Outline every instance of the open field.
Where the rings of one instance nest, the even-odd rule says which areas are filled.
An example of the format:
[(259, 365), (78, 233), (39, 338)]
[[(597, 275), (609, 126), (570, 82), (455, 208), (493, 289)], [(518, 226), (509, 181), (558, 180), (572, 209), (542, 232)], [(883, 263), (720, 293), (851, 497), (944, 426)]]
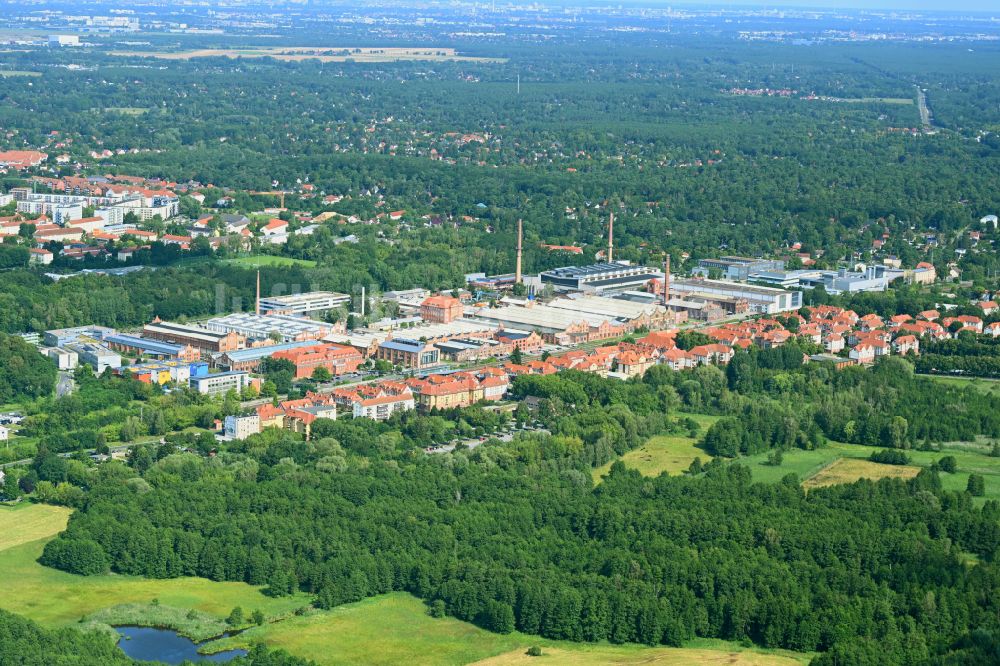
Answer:
[(150, 109), (143, 107), (106, 107), (102, 109), (96, 108), (90, 110), (96, 113), (102, 112), (111, 113), (116, 113), (124, 115), (137, 116), (147, 113)]
[(630, 664), (651, 663), (674, 664), (730, 664), (750, 666), (789, 666), (808, 662), (808, 656), (784, 652), (767, 653), (750, 650), (719, 641), (699, 641), (689, 648), (651, 648), (636, 645), (576, 644), (514, 633), (506, 635), (494, 634), (453, 618), (430, 618), (421, 600), (404, 593), (393, 593), (260, 627), (252, 628), (236, 636), (211, 643), (208, 649), (214, 651), (248, 645), (257, 640), (313, 660), (322, 666), (345, 664), (391, 664), (406, 663), (410, 666), (471, 663), (494, 665), (518, 664), (531, 659), (524, 654), (531, 645), (541, 645), (545, 656), (537, 663), (568, 664)]
[(249, 268), (266, 267), (299, 266), (311, 268), (316, 266), (316, 261), (269, 255), (257, 255), (227, 259), (223, 262)]
[(72, 510), (68, 508), (37, 504), (21, 503), (12, 507), (0, 506), (0, 552), (27, 543), (54, 536), (64, 529)]
[[(808, 488), (827, 484), (808, 484), (809, 480), (840, 459), (868, 463), (867, 459), (871, 452), (884, 449), (878, 447), (831, 442), (826, 447), (812, 451), (794, 449), (784, 452), (782, 466), (774, 467), (763, 464), (767, 459), (768, 452), (736, 459), (734, 462), (749, 466), (754, 482), (776, 483), (789, 473), (796, 473)], [(911, 459), (910, 468), (928, 467), (946, 455), (955, 456), (958, 470), (953, 474), (939, 473), (943, 488), (950, 490), (965, 491), (969, 473), (980, 473), (985, 479), (985, 497), (973, 499), (978, 505), (989, 499), (1000, 499), (1000, 459), (986, 455), (988, 450), (985, 446), (969, 443), (946, 444), (943, 451), (929, 451), (909, 450), (905, 452)], [(844, 482), (854, 481), (846, 476)]]
[(897, 105), (914, 105), (914, 99), (910, 98), (875, 97), (857, 98), (848, 98), (820, 97), (819, 100), (840, 103), (875, 103)]
[[(275, 599), (264, 596), (257, 588), (241, 583), (223, 583), (194, 578), (154, 580), (115, 575), (83, 577), (40, 566), (36, 561), (48, 539), (64, 528), (70, 511), (43, 505), (24, 505), (14, 508), (0, 507), (0, 534), (19, 533), (20, 543), (0, 548), (0, 566), (4, 579), (0, 607), (52, 627), (73, 624), (89, 614), (93, 622), (116, 622), (126, 617), (133, 623), (159, 622), (188, 608), (222, 619), (237, 605), (249, 612), (258, 608), (270, 618), (286, 618), (210, 644), (211, 652), (260, 641), (324, 664), (465, 664), (496, 657), (496, 664), (516, 663), (529, 646), (539, 644), (556, 663), (661, 663), (668, 664), (721, 663), (752, 666), (789, 666), (807, 661), (807, 656), (791, 653), (756, 651), (717, 641), (699, 641), (685, 649), (577, 644), (546, 640), (516, 633), (507, 635), (495, 634), (452, 618), (431, 619), (423, 602), (405, 593), (388, 594), (326, 611), (312, 611), (297, 617), (291, 612), (308, 604), (307, 595)], [(211, 617), (199, 615), (196, 622), (188, 620), (187, 633), (206, 635), (219, 629)], [(42, 535), (29, 543), (22, 539)], [(157, 598), (159, 606), (149, 606)]]
[(1000, 395), (1000, 380), (987, 378), (965, 377), (961, 377), (938, 375), (918, 375), (957, 388), (961, 388), (972, 387), (984, 393), (995, 395)]
[(40, 77), (43, 73), (35, 71), (13, 70), (0, 70), (0, 77), (4, 78), (21, 77)]
[(505, 59), (475, 57), (458, 55), (454, 48), (401, 47), (363, 48), (260, 47), (240, 49), (202, 49), (173, 52), (127, 52), (117, 51), (109, 53), (116, 56), (147, 57), (170, 60), (188, 60), (193, 58), (216, 57), (239, 58), (273, 58), (277, 60), (290, 61), (317, 60), (323, 62), (344, 62), (349, 60), (356, 62), (431, 61), (505, 62)]
[(678, 648), (642, 648), (633, 646), (599, 645), (582, 644), (547, 647), (547, 643), (542, 642), (543, 654), (540, 658), (527, 656), (526, 650), (517, 650), (477, 662), (475, 666), (506, 666), (536, 664), (576, 666), (603, 665), (613, 664), (621, 666), (655, 664), (666, 666), (700, 666), (704, 665), (749, 666), (789, 666), (808, 663), (808, 657), (783, 651), (757, 651), (721, 641), (697, 640), (690, 647)]
[(907, 479), (915, 477), (919, 472), (921, 468), (907, 465), (890, 465), (852, 458), (841, 458), (832, 464), (826, 467), (803, 483), (803, 488), (815, 488), (839, 484), (852, 483), (862, 478), (877, 480), (884, 478), (896, 478)]
[(81, 617), (115, 605), (129, 603), (149, 603), (155, 598), (167, 606), (198, 610), (225, 618), (236, 605), (248, 610), (259, 609), (269, 616), (282, 616), (310, 602), (306, 594), (283, 599), (267, 597), (258, 588), (242, 583), (216, 582), (198, 578), (183, 578), (167, 580), (153, 580), (112, 574), (100, 576), (84, 577), (41, 566), (37, 561), (48, 538), (62, 530), (67, 520), (68, 510), (37, 505), (24, 509), (0, 509), (0, 533), (43, 534), (42, 538), (0, 549), (0, 569), (3, 579), (0, 607), (23, 615), (50, 627), (78, 622)]
[[(679, 474), (686, 470), (697, 456), (705, 462), (712, 457), (695, 446), (697, 440), (683, 435), (659, 435), (651, 438), (641, 446), (623, 455), (620, 459), (627, 467), (638, 470), (644, 476), (657, 476), (664, 471), (670, 474)], [(677, 418), (690, 418), (698, 422), (701, 435), (720, 417), (706, 415), (681, 413)], [(610, 462), (592, 471), (592, 477), (596, 484), (607, 473), (614, 461)]]

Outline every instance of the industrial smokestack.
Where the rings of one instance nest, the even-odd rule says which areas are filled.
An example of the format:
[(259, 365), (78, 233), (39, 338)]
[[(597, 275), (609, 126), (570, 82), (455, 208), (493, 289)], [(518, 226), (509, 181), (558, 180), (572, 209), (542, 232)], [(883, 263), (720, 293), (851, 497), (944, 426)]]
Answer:
[(522, 281), (522, 274), (523, 232), (523, 223), (520, 218), (518, 221), (517, 241), (516, 264), (515, 283), (519, 285)]
[(663, 301), (664, 308), (669, 308), (668, 304), (670, 297), (670, 255), (668, 252), (665, 256), (664, 269), (664, 278)]
[(256, 289), (255, 310), (255, 314), (260, 315), (260, 272), (258, 269), (256, 279)]
[(613, 262), (613, 228), (614, 216), (613, 212), (610, 213), (609, 222), (607, 260), (608, 264)]

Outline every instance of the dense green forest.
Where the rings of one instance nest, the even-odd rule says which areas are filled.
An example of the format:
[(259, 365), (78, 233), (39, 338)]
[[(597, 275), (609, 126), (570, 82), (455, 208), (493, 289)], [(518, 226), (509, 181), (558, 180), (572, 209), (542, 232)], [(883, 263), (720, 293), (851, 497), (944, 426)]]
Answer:
[[(589, 471), (655, 433), (686, 425), (665, 415), (682, 403), (733, 414), (757, 404), (770, 418), (741, 417), (763, 446), (823, 446), (806, 417), (767, 395), (787, 380), (821, 408), (836, 389), (863, 401), (851, 409), (863, 416), (863, 402), (899, 392), (901, 403), (884, 405), (887, 414), (901, 413), (899, 404), (912, 403), (914, 426), (948, 437), (918, 417), (920, 395), (935, 395), (925, 380), (901, 381), (907, 364), (895, 358), (865, 375), (815, 367), (785, 368), (779, 355), (756, 354), (730, 376), (710, 365), (690, 372), (649, 372), (643, 381), (622, 382), (579, 373), (520, 378), (514, 392), (543, 398), (539, 413), (553, 434), (523, 436), (448, 455), (427, 456), (398, 434), (414, 426), (329, 421), (308, 444), (275, 432), (252, 437), (212, 458), (173, 453), (87, 477), (86, 498), (64, 534), (47, 545), (41, 562), (84, 574), (114, 571), (160, 578), (192, 575), (266, 585), (273, 595), (305, 589), (323, 609), (392, 590), (407, 590), (459, 617), (503, 633), (515, 629), (552, 638), (677, 645), (695, 636), (711, 636), (824, 653), (820, 663), (860, 663), (848, 655), (879, 655), (880, 663), (917, 663), (948, 653), (962, 640), (981, 647), (983, 637), (965, 636), (974, 629), (995, 630), (998, 582), (994, 561), (1000, 545), (1000, 509), (993, 500), (976, 510), (969, 494), (944, 492), (933, 470), (910, 481), (862, 482), (804, 493), (794, 475), (779, 485), (752, 484), (746, 467), (713, 463), (691, 476), (645, 478), (617, 463), (600, 485), (593, 487)], [(965, 405), (972, 419), (995, 418), (995, 398)], [(968, 392), (942, 390), (942, 409), (971, 397)], [(784, 423), (780, 437), (761, 430), (764, 423)], [(976, 554), (979, 566), (962, 566), (963, 553)], [(905, 433), (887, 446), (908, 446)]]

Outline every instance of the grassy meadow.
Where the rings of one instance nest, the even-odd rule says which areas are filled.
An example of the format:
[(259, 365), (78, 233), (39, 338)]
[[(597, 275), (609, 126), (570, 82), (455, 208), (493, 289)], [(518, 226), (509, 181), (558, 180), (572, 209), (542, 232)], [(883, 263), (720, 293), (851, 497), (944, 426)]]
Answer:
[(223, 262), (246, 268), (273, 267), (280, 267), (299, 266), (307, 268), (312, 268), (318, 265), (316, 261), (269, 255), (256, 255), (227, 259)]
[(31, 542), (51, 537), (63, 530), (72, 511), (68, 508), (36, 504), (22, 503), (12, 506), (0, 506), (0, 558), (3, 551)]
[[(530, 645), (542, 645), (548, 664), (633, 664), (648, 663), (693, 664), (732, 664), (736, 666), (790, 666), (808, 662), (808, 655), (745, 648), (720, 641), (699, 640), (684, 648), (651, 648), (636, 645), (574, 644), (515, 633), (507, 635), (495, 634), (454, 618), (430, 618), (423, 601), (404, 593), (387, 594), (325, 611), (312, 610), (297, 616), (293, 612), (310, 604), (307, 594), (277, 599), (264, 596), (258, 588), (241, 583), (217, 582), (196, 578), (154, 580), (113, 574), (83, 577), (44, 567), (36, 562), (46, 542), (66, 527), (69, 509), (26, 503), (13, 507), (0, 507), (0, 569), (4, 575), (0, 606), (52, 628), (84, 622), (89, 628), (121, 623), (175, 626), (183, 633), (199, 639), (218, 634), (231, 610), (240, 605), (248, 614), (259, 608), (267, 618), (266, 624), (209, 644), (209, 652), (261, 642), (316, 661), (320, 666), (340, 664), (400, 664), (421, 665), (485, 663), (492, 664), (519, 664)], [(187, 609), (198, 611), (188, 618)]]
[(915, 477), (920, 471), (919, 467), (908, 465), (889, 465), (856, 458), (839, 458), (802, 483), (804, 487), (808, 489), (855, 482), (860, 479), (878, 480), (884, 478), (894, 478), (907, 479)]
[[(679, 434), (654, 436), (642, 445), (626, 453), (619, 458), (628, 468), (635, 469), (645, 476), (657, 476), (663, 472), (674, 475), (683, 473), (695, 458), (700, 457), (704, 463), (712, 457), (696, 446), (698, 439)], [(699, 425), (699, 437), (720, 417), (699, 414), (679, 413), (677, 417), (694, 419)], [(592, 471), (592, 477), (595, 483), (599, 483), (602, 477), (607, 474), (614, 461), (613, 460)]]
[(26, 616), (46, 626), (60, 626), (74, 623), (84, 617), (120, 604), (147, 604), (156, 598), (164, 606), (195, 610), (225, 618), (236, 605), (248, 611), (259, 609), (268, 616), (283, 616), (309, 603), (308, 595), (280, 598), (266, 597), (259, 588), (242, 583), (211, 581), (199, 578), (156, 580), (112, 574), (84, 577), (45, 567), (37, 562), (47, 540), (64, 529), (70, 511), (56, 507), (24, 504), (13, 509), (0, 506), (0, 571), (4, 572), (0, 608)]
[[(452, 618), (431, 619), (423, 602), (406, 593), (392, 593), (345, 605), (329, 611), (316, 611), (306, 615), (250, 629), (238, 635), (210, 643), (206, 650), (215, 651), (248, 646), (258, 641), (316, 661), (321, 666), (364, 664), (388, 665), (406, 663), (410, 666), (478, 664), (499, 666), (524, 663), (561, 664), (730, 664), (736, 666), (790, 666), (807, 663), (809, 656), (782, 651), (759, 651), (720, 641), (697, 641), (685, 648), (653, 648), (635, 645), (583, 644), (548, 640), (515, 632), (507, 635), (495, 634)], [(544, 657), (538, 660), (525, 655), (532, 645), (542, 646)]]

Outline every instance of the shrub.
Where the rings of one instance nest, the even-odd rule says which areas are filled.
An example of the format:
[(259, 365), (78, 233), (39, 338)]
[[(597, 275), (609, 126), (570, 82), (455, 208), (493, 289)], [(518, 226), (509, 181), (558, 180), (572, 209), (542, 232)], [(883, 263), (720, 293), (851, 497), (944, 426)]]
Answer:
[(899, 450), (891, 449), (885, 450), (873, 451), (869, 457), (870, 461), (883, 464), (898, 465), (905, 465), (909, 463), (910, 459), (906, 454)]

